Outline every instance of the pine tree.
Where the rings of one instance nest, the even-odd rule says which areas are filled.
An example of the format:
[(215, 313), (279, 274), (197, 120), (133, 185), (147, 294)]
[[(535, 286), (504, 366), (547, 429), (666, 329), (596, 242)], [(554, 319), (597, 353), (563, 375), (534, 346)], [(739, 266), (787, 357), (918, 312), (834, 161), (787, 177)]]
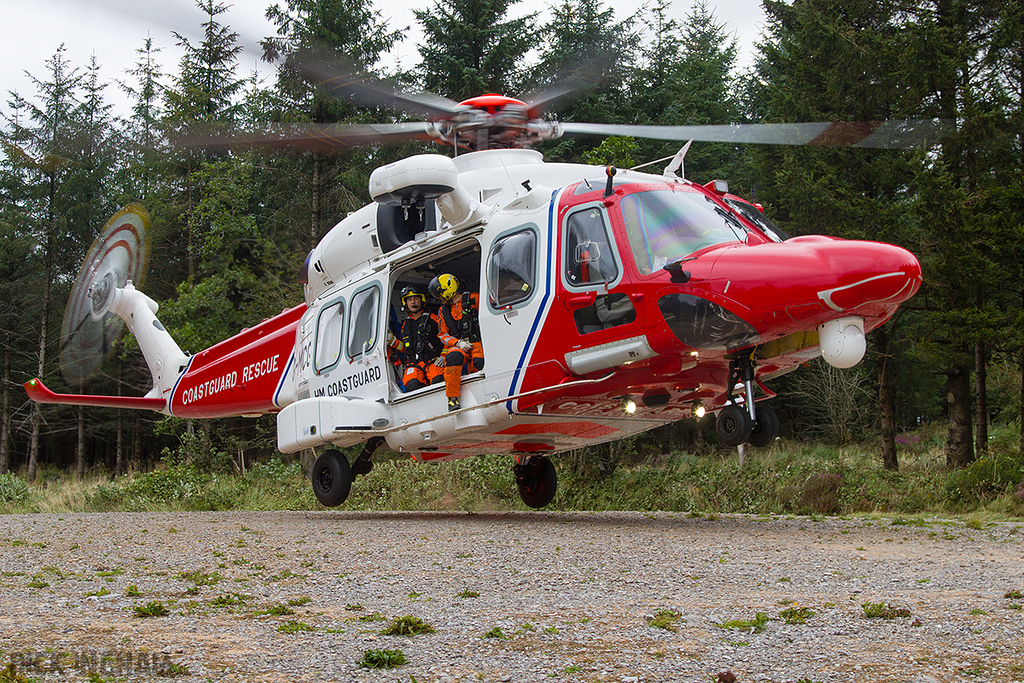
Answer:
[[(764, 4), (769, 18), (769, 38), (759, 47), (761, 55), (758, 65), (759, 87), (754, 90), (761, 98), (763, 108), (775, 121), (866, 121), (907, 117), (920, 112), (925, 93), (905, 85), (891, 65), (906, 62), (906, 48), (901, 42), (895, 4), (875, 1), (798, 0), (791, 5), (770, 0)], [(818, 233), (912, 245), (913, 235), (904, 231), (910, 226), (908, 188), (919, 165), (912, 154), (848, 149), (788, 148), (754, 152), (765, 184), (760, 187), (783, 229), (795, 234)], [(892, 351), (888, 329), (872, 335), (883, 427), (882, 461), (886, 468), (897, 469), (894, 377), (890, 370)]]
[[(631, 97), (630, 88), (635, 70), (640, 37), (635, 27), (638, 19), (635, 14), (617, 22), (611, 8), (606, 7), (600, 0), (563, 0), (560, 4), (552, 8), (552, 19), (541, 28), (542, 44), (539, 61), (530, 73), (530, 88), (542, 90), (567, 85), (579, 87), (579, 92), (563, 101), (554, 111), (561, 120), (584, 122), (623, 123), (636, 121), (635, 102), (645, 99)], [(598, 141), (568, 139), (549, 143), (541, 147), (548, 158), (558, 161), (579, 161)], [(636, 150), (635, 141), (608, 144)]]
[[(919, 177), (917, 210), (928, 248), (922, 259), (925, 270), (926, 321), (932, 332), (926, 340), (946, 380), (948, 426), (946, 456), (949, 467), (964, 467), (987, 448), (986, 369), (988, 344), (1007, 333), (997, 314), (999, 293), (1008, 278), (1000, 254), (992, 247), (1002, 240), (990, 215), (990, 194), (998, 188), (992, 182), (997, 169), (999, 126), (994, 124), (1004, 116), (989, 87), (989, 75), (983, 66), (1000, 5), (984, 0), (925, 0), (911, 7), (906, 14), (907, 42), (912, 54), (907, 63), (926, 67), (907, 71), (908, 77), (931, 97), (929, 114), (959, 123), (959, 131), (943, 140), (940, 154)], [(979, 401), (972, 416), (972, 387)]]
[[(56, 338), (68, 284), (72, 282), (102, 215), (109, 210), (105, 193), (115, 156), (113, 122), (103, 96), (104, 84), (98, 80), (99, 67), (93, 59), (86, 74), (68, 64), (62, 46), (48, 62), (46, 79), (32, 78), (38, 94), (31, 100), (15, 95), (12, 100), (13, 115), (7, 115), (8, 131), (5, 147), (7, 183), (18, 221), (33, 244), (29, 256), (34, 283), (28, 285), (33, 295), (28, 316), (38, 324), (34, 372), (40, 377), (48, 377), (54, 368)], [(34, 480), (42, 454), (43, 420), (39, 406), (34, 404), (30, 424), (27, 477)], [(84, 441), (79, 445), (80, 472), (84, 465)]]
[[(660, 26), (660, 32), (655, 34), (655, 62), (640, 72), (641, 81), (634, 90), (651, 94), (641, 99), (648, 103), (646, 112), (647, 122), (665, 125), (693, 125), (737, 123), (741, 119), (733, 75), (737, 53), (736, 40), (726, 32), (725, 25), (719, 22), (706, 2), (702, 0), (696, 3), (680, 26), (656, 13), (655, 27)], [(694, 146), (687, 155), (686, 166), (688, 174), (705, 182), (712, 177), (727, 178), (737, 184), (743, 184), (739, 170), (739, 162), (747, 151), (741, 147), (719, 144), (700, 144)], [(644, 145), (646, 158), (653, 159), (673, 154), (679, 149), (679, 142), (663, 143), (650, 142)]]
[(516, 94), (523, 84), (519, 66), (534, 43), (533, 23), (537, 13), (513, 19), (506, 18), (510, 10), (519, 0), (434, 0), (432, 7), (426, 10), (413, 10), (424, 31), (424, 42), (418, 48), (422, 60), (418, 72), (422, 86), (430, 91), (458, 101), (486, 93)]
[[(400, 41), (401, 31), (391, 29), (369, 0), (288, 0), (286, 6), (273, 5), (267, 15), (277, 26), (277, 36), (262, 41), (265, 60), (278, 64), (276, 93), (278, 111), (271, 116), (281, 121), (326, 124), (349, 120), (366, 115), (367, 109), (339, 98), (305, 77), (301, 67), (305, 61), (320, 62), (332, 69), (353, 69), (371, 74), (383, 54)], [(333, 223), (333, 217), (352, 211), (363, 204), (368, 175), (357, 171), (366, 166), (365, 151), (344, 152), (329, 156), (319, 151), (313, 151), (277, 163), (281, 166), (282, 197), (288, 200), (280, 204), (281, 224), (288, 224), (298, 215), (309, 216), (308, 229), (300, 245), (303, 253), (311, 249)], [(373, 112), (372, 120), (380, 120), (379, 112)]]
[(162, 111), (160, 103), (162, 71), (157, 61), (160, 49), (154, 46), (152, 38), (147, 37), (142, 46), (136, 50), (138, 61), (126, 72), (134, 82), (119, 81), (119, 86), (129, 97), (132, 103), (130, 116), (125, 124), (125, 153), (128, 159), (122, 167), (121, 192), (126, 203), (133, 200), (149, 201), (155, 187), (156, 166), (159, 159), (159, 150), (162, 145), (160, 122)]

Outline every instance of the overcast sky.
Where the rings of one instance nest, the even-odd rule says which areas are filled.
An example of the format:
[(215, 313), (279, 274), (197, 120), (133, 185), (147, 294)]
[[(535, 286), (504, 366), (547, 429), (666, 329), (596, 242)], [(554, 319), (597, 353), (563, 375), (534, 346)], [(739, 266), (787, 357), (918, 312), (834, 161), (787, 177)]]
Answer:
[[(137, 62), (137, 52), (148, 35), (162, 51), (158, 56), (164, 72), (175, 73), (181, 53), (171, 32), (176, 31), (198, 43), (200, 26), (206, 15), (196, 8), (193, 0), (0, 0), (0, 65), (0, 110), (9, 115), (9, 91), (16, 90), (24, 97), (35, 97), (36, 89), (24, 72), (45, 80), (47, 73), (46, 63), (63, 43), (68, 63), (84, 71), (92, 55), (96, 54), (102, 81), (131, 80), (124, 72)], [(274, 28), (264, 17), (265, 8), (275, 0), (224, 0), (231, 8), (221, 21), (240, 35), (240, 40), (248, 50), (240, 61), (239, 76), (249, 75), (256, 68), (269, 77), (272, 68), (259, 63), (258, 40), (274, 33)], [(742, 62), (747, 63), (753, 42), (759, 39), (765, 18), (758, 0), (708, 0), (718, 21), (737, 37)], [(418, 61), (415, 45), (419, 33), (409, 5), (416, 7), (433, 6), (433, 0), (378, 0), (375, 4), (393, 28), (411, 27), (408, 37), (389, 57), (391, 63), (398, 61), (408, 69)], [(556, 0), (522, 0), (510, 11), (515, 17), (534, 11), (545, 12)], [(681, 21), (691, 10), (692, 0), (674, 0), (671, 13)], [(123, 107), (124, 96), (112, 85), (105, 90), (108, 101)], [(617, 10), (616, 17), (621, 18), (625, 10)]]

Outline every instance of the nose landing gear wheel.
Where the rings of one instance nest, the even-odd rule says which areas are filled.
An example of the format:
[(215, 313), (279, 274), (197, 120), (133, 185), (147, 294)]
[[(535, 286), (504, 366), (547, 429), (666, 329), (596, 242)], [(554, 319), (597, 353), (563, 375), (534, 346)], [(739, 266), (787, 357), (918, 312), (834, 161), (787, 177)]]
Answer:
[(746, 410), (735, 404), (731, 404), (722, 408), (719, 413), (716, 424), (716, 431), (721, 441), (728, 446), (738, 446), (748, 441), (751, 435), (753, 424)]
[(536, 509), (544, 507), (552, 501), (557, 489), (557, 474), (551, 461), (545, 457), (532, 457), (524, 464), (514, 466), (513, 471), (515, 475), (520, 496), (523, 502), (529, 507)]
[(316, 460), (313, 466), (311, 476), (313, 492), (319, 502), (327, 507), (335, 507), (342, 504), (349, 494), (353, 478), (349, 463), (342, 453), (334, 450), (330, 450), (321, 454)]

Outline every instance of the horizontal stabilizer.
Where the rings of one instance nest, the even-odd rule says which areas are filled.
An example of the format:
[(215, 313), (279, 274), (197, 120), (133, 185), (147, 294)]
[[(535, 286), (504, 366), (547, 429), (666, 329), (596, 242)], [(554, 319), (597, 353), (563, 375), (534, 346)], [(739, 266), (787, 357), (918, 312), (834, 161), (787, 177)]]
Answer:
[(51, 404), (77, 405), (162, 411), (166, 408), (166, 400), (158, 398), (132, 397), (72, 394), (57, 394), (46, 388), (38, 378), (34, 378), (24, 385), (30, 399), (38, 403)]

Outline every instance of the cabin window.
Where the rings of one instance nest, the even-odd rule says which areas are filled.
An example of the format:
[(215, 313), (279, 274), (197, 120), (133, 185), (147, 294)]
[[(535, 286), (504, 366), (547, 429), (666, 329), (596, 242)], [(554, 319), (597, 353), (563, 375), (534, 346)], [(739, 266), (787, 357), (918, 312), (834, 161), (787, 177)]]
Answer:
[(531, 297), (535, 287), (536, 269), (537, 235), (533, 229), (526, 229), (501, 237), (495, 241), (488, 260), (487, 271), (488, 300), (491, 307), (495, 309), (506, 309), (526, 301)]
[(377, 336), (379, 301), (379, 289), (375, 287), (370, 287), (355, 294), (352, 299), (351, 306), (349, 341), (348, 354), (350, 358), (355, 358), (370, 351), (374, 347)]
[(618, 270), (609, 239), (603, 212), (596, 206), (571, 214), (566, 222), (564, 245), (564, 273), (567, 283), (571, 286), (581, 287), (614, 281), (618, 276)]
[(341, 352), (344, 314), (344, 306), (341, 300), (321, 309), (318, 319), (317, 328), (315, 361), (317, 374), (337, 364)]
[(631, 248), (639, 273), (651, 274), (666, 265), (707, 247), (722, 243), (744, 241), (746, 234), (741, 224), (725, 210), (701, 193), (684, 191), (656, 190), (630, 194), (622, 198), (620, 207)]

